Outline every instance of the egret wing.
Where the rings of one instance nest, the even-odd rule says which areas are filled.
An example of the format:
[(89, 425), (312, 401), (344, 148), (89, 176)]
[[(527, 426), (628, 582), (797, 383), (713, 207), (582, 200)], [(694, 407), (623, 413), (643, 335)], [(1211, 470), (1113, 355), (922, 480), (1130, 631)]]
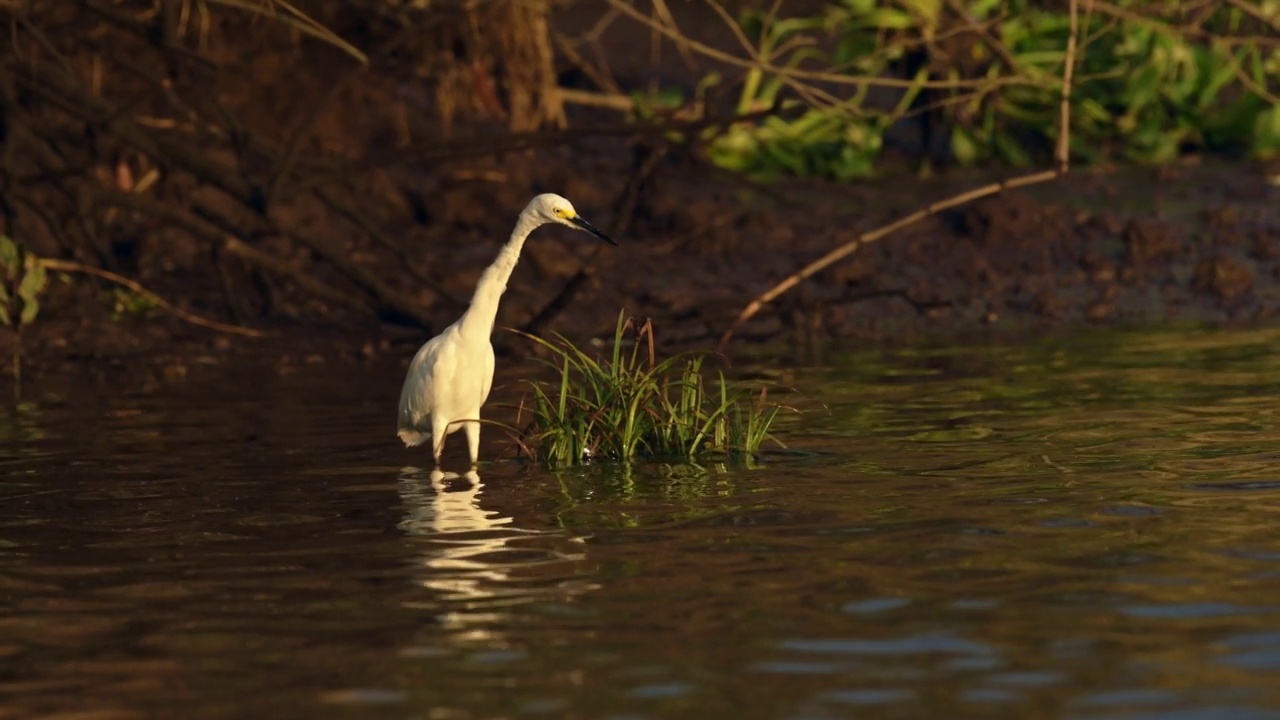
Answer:
[(435, 381), (440, 368), (441, 354), (445, 347), (446, 331), (425, 343), (415, 355), (408, 369), (400, 397), (398, 428), (400, 437), (409, 445), (416, 445), (428, 439), (430, 428), (429, 419), (433, 410)]
[(486, 343), (481, 358), (481, 392), (479, 402), (480, 406), (486, 401), (490, 393), (493, 381), (495, 369), (495, 355), (491, 344)]

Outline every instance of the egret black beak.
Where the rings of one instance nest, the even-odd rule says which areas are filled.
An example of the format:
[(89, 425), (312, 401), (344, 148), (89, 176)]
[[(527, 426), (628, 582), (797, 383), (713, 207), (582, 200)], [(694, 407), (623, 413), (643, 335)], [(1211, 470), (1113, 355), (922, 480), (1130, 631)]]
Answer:
[(603, 232), (579, 216), (570, 217), (570, 222), (600, 239), (616, 247), (619, 244)]

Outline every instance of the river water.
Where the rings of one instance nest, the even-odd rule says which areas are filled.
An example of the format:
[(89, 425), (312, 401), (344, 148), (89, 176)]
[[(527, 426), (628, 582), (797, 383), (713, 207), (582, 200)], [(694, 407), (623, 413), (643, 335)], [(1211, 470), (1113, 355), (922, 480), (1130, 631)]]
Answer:
[[(857, 353), (785, 378), (795, 392), (777, 429), (789, 450), (770, 454), (758, 467), (661, 465), (548, 472), (507, 459), (490, 459), (473, 475), (427, 473), (424, 453), (398, 448), (393, 429), (399, 367), (304, 367), (285, 374), (221, 370), (136, 393), (104, 383), (65, 387), (46, 377), (0, 415), (0, 593), (0, 718), (839, 718), (1280, 718), (1280, 364), (1277, 331), (1079, 334), (1028, 345)], [(498, 433), (486, 431), (485, 458), (499, 458), (508, 449)], [(517, 400), (515, 377), (508, 375), (498, 399)], [(460, 434), (449, 457), (463, 457)]]

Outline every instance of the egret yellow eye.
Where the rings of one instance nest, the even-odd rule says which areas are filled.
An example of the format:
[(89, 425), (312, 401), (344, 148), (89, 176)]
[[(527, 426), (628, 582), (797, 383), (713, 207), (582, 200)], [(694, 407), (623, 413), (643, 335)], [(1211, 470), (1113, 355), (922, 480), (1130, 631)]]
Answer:
[(556, 207), (553, 211), (555, 215), (562, 217), (566, 214), (563, 208)]

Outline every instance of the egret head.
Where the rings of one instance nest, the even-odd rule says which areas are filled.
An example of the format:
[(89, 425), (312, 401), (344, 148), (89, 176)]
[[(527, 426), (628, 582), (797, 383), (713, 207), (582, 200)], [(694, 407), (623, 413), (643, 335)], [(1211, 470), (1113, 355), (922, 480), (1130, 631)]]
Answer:
[(557, 223), (583, 230), (612, 245), (617, 246), (616, 242), (603, 232), (579, 216), (571, 203), (563, 197), (553, 193), (546, 193), (535, 196), (524, 211), (545, 223)]

